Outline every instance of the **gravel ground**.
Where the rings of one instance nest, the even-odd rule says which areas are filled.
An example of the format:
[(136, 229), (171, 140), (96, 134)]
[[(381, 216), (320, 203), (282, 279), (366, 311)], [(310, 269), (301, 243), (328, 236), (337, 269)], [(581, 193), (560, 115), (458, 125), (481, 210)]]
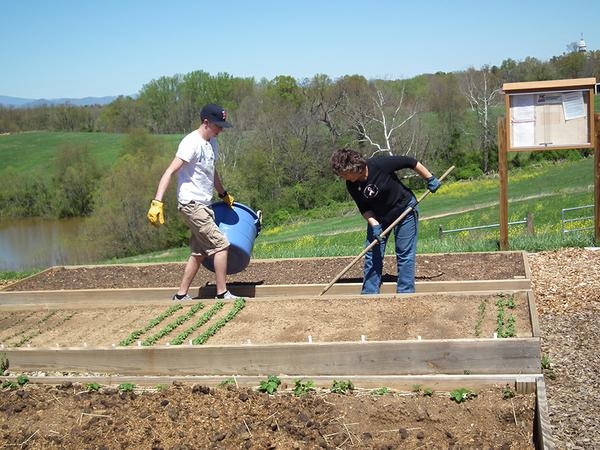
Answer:
[(547, 391), (553, 437), (558, 449), (600, 449), (600, 356), (598, 352), (600, 345), (600, 250), (564, 249), (559, 251), (537, 253), (529, 255), (533, 283), (542, 336), (542, 353), (550, 357), (551, 369), (545, 371)]

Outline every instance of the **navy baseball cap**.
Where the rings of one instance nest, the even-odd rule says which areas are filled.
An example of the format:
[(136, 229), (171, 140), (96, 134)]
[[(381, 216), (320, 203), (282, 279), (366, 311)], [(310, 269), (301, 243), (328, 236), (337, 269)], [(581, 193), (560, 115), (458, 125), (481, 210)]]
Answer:
[(206, 104), (202, 109), (200, 115), (202, 122), (206, 119), (210, 122), (218, 126), (225, 128), (232, 127), (227, 121), (227, 113), (221, 106), (214, 104)]

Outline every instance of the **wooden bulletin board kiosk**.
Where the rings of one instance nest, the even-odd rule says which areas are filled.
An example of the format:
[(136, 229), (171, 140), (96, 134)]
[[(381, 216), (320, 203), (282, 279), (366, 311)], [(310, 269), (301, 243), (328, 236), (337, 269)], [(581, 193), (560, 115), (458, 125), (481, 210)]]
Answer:
[(600, 244), (600, 144), (598, 133), (600, 129), (600, 115), (594, 113), (595, 78), (557, 80), (534, 82), (506, 83), (502, 86), (505, 96), (506, 117), (498, 119), (498, 136), (500, 191), (500, 250), (508, 250), (508, 167), (507, 156), (508, 152), (524, 152), (589, 148), (594, 149), (595, 158), (594, 169), (594, 181), (595, 185), (594, 198), (595, 211), (594, 218), (595, 241)]

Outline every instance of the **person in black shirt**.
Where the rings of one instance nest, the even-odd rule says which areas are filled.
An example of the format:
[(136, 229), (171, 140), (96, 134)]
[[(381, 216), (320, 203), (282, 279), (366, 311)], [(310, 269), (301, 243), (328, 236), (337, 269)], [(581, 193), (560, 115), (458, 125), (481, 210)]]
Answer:
[(362, 294), (378, 294), (380, 290), (385, 250), (388, 236), (381, 237), (381, 233), (410, 206), (414, 208), (394, 229), (397, 264), (397, 293), (408, 293), (415, 292), (415, 261), (418, 225), (417, 201), (412, 191), (400, 181), (395, 172), (402, 169), (412, 169), (427, 182), (428, 191), (435, 192), (442, 184), (428, 169), (414, 158), (406, 156), (389, 156), (366, 159), (358, 152), (348, 149), (339, 149), (334, 152), (331, 158), (331, 166), (334, 173), (346, 180), (347, 189), (356, 203), (359, 210), (368, 223), (367, 230), (366, 247), (376, 238), (380, 244), (374, 247), (365, 255)]

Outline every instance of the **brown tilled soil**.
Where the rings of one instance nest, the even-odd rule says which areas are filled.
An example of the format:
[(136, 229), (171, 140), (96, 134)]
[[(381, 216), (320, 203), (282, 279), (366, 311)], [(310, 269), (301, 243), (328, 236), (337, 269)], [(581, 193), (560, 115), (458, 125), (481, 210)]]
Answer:
[(28, 387), (23, 390), (3, 391), (0, 400), (0, 444), (8, 448), (127, 449), (330, 449), (345, 448), (368, 449), (418, 449), (458, 448), (531, 449), (535, 395), (519, 395), (505, 401), (502, 386), (479, 391), (477, 397), (458, 404), (449, 399), (448, 394), (436, 393), (430, 398), (417, 393), (375, 395), (365, 392), (342, 395), (320, 391), (296, 397), (290, 391), (272, 396), (245, 388), (226, 387), (213, 389), (199, 385), (191, 386), (174, 385), (161, 392), (121, 393), (105, 388), (100, 392), (88, 393), (84, 386), (67, 384), (56, 387)]

